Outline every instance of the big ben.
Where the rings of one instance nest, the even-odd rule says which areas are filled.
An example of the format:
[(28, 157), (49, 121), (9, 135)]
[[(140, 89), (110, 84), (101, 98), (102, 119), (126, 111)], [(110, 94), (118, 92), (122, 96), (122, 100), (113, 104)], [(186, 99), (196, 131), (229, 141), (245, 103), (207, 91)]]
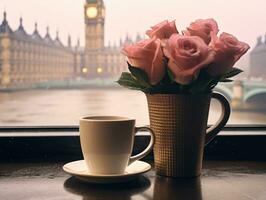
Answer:
[(87, 73), (89, 77), (99, 77), (104, 75), (106, 71), (104, 64), (104, 54), (103, 56), (104, 48), (104, 34), (105, 12), (105, 8), (103, 0), (86, 0), (86, 2), (84, 6), (85, 26), (85, 65)]

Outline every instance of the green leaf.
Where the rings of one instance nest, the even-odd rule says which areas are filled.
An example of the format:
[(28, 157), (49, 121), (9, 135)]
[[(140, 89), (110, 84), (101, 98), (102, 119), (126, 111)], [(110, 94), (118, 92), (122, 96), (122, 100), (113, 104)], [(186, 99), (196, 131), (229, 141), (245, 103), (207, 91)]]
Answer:
[(121, 76), (117, 82), (119, 84), (122, 86), (126, 87), (130, 87), (139, 88), (139, 84), (137, 82), (132, 76), (131, 74), (127, 72), (123, 72), (121, 75)]
[(207, 93), (211, 92), (211, 91), (217, 84), (219, 80), (219, 78), (211, 76), (211, 75), (207, 73), (207, 71), (203, 69), (204, 70), (201, 70), (197, 79), (191, 84), (189, 89), (190, 93), (195, 94), (203, 93)]
[(146, 87), (151, 87), (150, 82), (149, 84), (149, 79), (147, 75), (144, 71), (139, 68), (132, 66), (128, 63), (128, 66), (129, 70), (134, 77), (140, 82), (140, 84)]
[(230, 78), (235, 76), (243, 72), (241, 69), (237, 68), (232, 68), (230, 69), (223, 75), (222, 76), (223, 79)]
[(231, 79), (221, 79), (218, 81), (223, 82), (233, 82), (233, 80)]
[(167, 73), (169, 78), (170, 78), (171, 83), (175, 82), (175, 79), (173, 73), (168, 69), (167, 68)]
[(121, 75), (121, 76), (117, 82), (120, 85), (127, 88), (135, 90), (140, 90), (144, 92), (146, 92), (148, 88), (144, 87), (140, 84), (136, 78), (132, 76), (133, 75), (127, 72), (123, 72)]

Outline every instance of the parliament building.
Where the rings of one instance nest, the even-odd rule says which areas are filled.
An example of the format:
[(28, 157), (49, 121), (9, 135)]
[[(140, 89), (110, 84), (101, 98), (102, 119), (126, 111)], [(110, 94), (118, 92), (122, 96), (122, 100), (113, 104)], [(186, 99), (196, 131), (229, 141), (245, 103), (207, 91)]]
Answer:
[(77, 77), (86, 79), (103, 78), (112, 78), (116, 77), (127, 68), (125, 58), (121, 53), (121, 47), (126, 44), (142, 39), (139, 35), (134, 41), (127, 36), (124, 40), (120, 40), (119, 45), (109, 46), (105, 46), (104, 32), (105, 28), (105, 6), (103, 0), (86, 0), (84, 7), (85, 35), (85, 47), (81, 47), (78, 40), (76, 45), (72, 47), (70, 35), (66, 46), (62, 43), (57, 32), (56, 37), (52, 39), (48, 26), (44, 37), (40, 36), (36, 22), (35, 29), (32, 34), (27, 33), (23, 26), (23, 21), (20, 17), (20, 24), (17, 30), (12, 30), (8, 23), (6, 11), (4, 13), (3, 20), (0, 26), (0, 88), (19, 87), (54, 81), (75, 80)]

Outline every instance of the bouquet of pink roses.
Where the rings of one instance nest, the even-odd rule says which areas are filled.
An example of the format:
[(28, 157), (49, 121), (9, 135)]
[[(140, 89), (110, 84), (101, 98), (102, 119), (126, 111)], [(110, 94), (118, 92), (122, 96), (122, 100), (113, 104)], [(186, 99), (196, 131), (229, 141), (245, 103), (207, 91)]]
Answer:
[(215, 19), (199, 19), (194, 22), (185, 30), (180, 33), (178, 32), (174, 21), (170, 22), (166, 20), (152, 27), (146, 33), (150, 38), (137, 43), (126, 46), (122, 49), (122, 53), (127, 56), (128, 64), (130, 72), (123, 72), (118, 82), (121, 85), (128, 88), (142, 91), (146, 93), (155, 94), (161, 93), (164, 94), (189, 94), (210, 93), (215, 86), (220, 82), (232, 82), (230, 78), (242, 72), (242, 70), (233, 67), (235, 63), (250, 48), (248, 44), (241, 42), (232, 35), (224, 32), (218, 36), (219, 29)]

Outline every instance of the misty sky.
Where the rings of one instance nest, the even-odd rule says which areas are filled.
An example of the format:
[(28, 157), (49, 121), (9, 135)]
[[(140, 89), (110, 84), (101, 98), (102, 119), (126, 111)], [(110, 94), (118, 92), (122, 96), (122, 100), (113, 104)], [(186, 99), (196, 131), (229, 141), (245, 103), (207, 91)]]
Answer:
[[(266, 34), (266, 0), (185, 0), (105, 0), (106, 8), (106, 45), (110, 40), (112, 44), (114, 41), (118, 42), (120, 37), (124, 37), (128, 31), (130, 36), (135, 36), (137, 31), (144, 34), (147, 28), (165, 19), (176, 19), (176, 23), (179, 30), (184, 29), (192, 21), (198, 18), (215, 18), (219, 24), (220, 30), (234, 34), (241, 40), (246, 42), (253, 46), (255, 45), (257, 36)], [(35, 21), (37, 21), (41, 35), (45, 35), (45, 27), (49, 24), (51, 36), (55, 37), (55, 32), (58, 28), (60, 36), (65, 44), (66, 38), (69, 33), (75, 42), (78, 36), (84, 44), (84, 24), (83, 7), (85, 0), (0, 0), (0, 11), (6, 9), (10, 26), (14, 29), (18, 28), (19, 21), (19, 17), (22, 16), (24, 20), (24, 25), (28, 33), (32, 33)], [(1, 13), (0, 20), (2, 19)]]
[[(203, 0), (133, 0), (105, 0), (107, 10), (106, 23), (106, 44), (109, 41), (118, 41), (120, 37), (125, 36), (126, 32), (134, 36), (137, 31), (143, 33), (151, 25), (165, 19), (176, 19), (177, 29), (183, 29), (192, 21), (198, 18), (207, 18), (212, 17), (216, 19), (220, 26), (220, 30), (235, 34), (238, 38), (247, 42), (253, 46), (258, 35), (263, 35), (266, 31), (266, 0)], [(56, 29), (59, 29), (61, 38), (65, 43), (67, 34), (70, 33), (75, 38), (80, 37), (83, 44), (84, 40), (84, 26), (83, 5), (86, 0), (0, 0), (0, 11), (6, 10), (8, 14), (8, 21), (13, 29), (17, 28), (19, 21), (19, 17), (22, 15), (27, 32), (32, 32), (34, 21), (38, 22), (41, 34), (44, 35), (46, 26), (49, 25), (51, 33), (54, 37)], [(0, 20), (3, 18), (1, 13)]]

